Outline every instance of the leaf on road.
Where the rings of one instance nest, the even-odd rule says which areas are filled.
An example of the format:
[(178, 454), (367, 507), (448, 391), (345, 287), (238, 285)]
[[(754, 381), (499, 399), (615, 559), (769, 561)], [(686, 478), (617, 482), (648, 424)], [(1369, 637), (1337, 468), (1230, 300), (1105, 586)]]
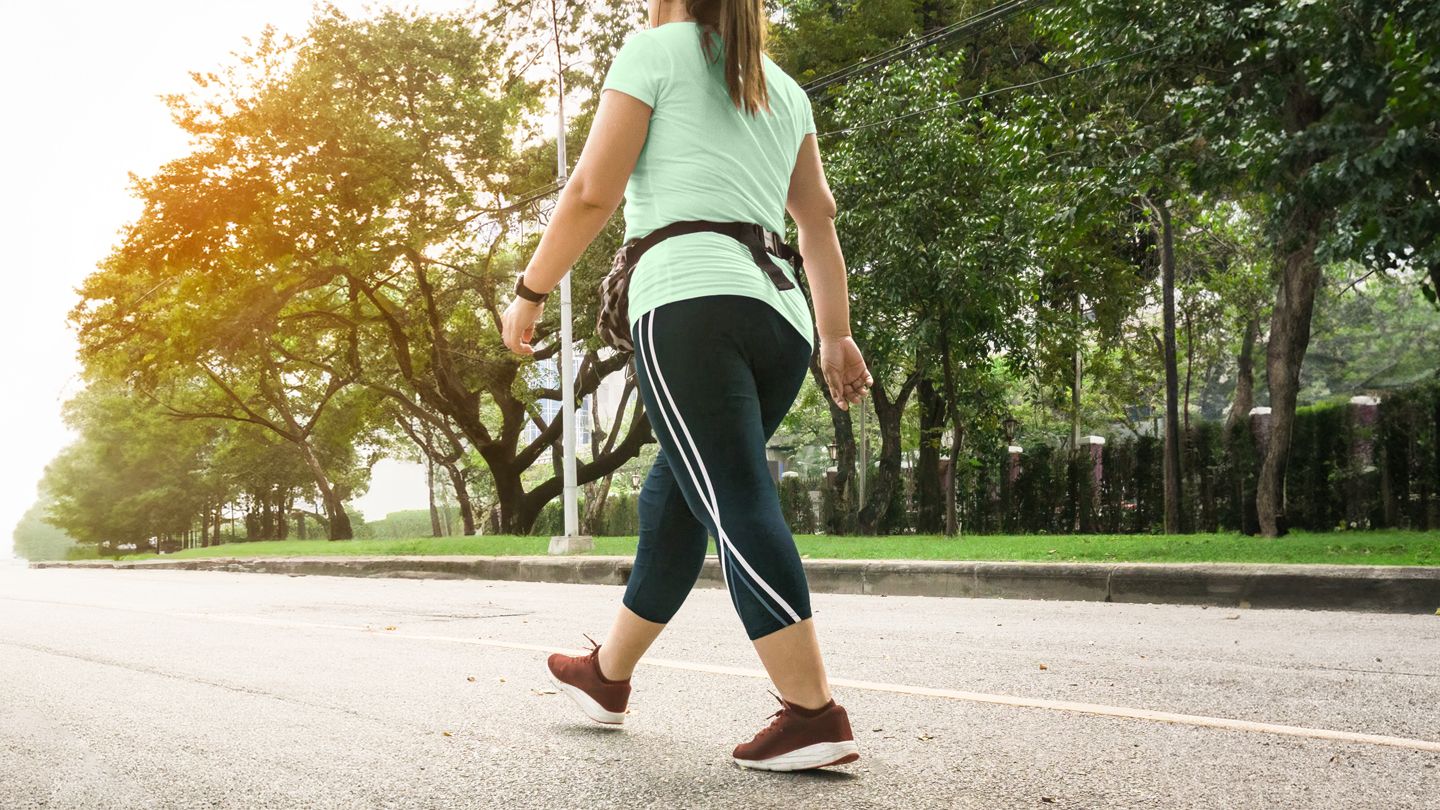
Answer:
[(475, 676), (467, 676), (467, 681), (470, 682), (475, 682), (476, 680)]
[(1046, 664), (1042, 663), (1039, 664), (1039, 669), (1043, 671), (1044, 670), (1048, 670), (1048, 668)]

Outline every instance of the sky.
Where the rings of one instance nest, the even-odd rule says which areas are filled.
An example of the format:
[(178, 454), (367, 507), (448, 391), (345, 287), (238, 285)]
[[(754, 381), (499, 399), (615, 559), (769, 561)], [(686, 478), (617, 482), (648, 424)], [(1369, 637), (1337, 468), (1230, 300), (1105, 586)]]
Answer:
[[(3, 442), (0, 457), (0, 560), (11, 556), (11, 530), (33, 502), (44, 467), (73, 436), (61, 420), (61, 405), (81, 387), (75, 337), (66, 316), (77, 300), (75, 289), (116, 241), (121, 227), (139, 215), (141, 206), (129, 193), (128, 171), (144, 177), (188, 150), (186, 135), (172, 123), (161, 95), (191, 90), (190, 71), (219, 70), (268, 24), (299, 37), (313, 13), (311, 3), (298, 0), (83, 2), (71, 0), (0, 0), (0, 159), (0, 246), (14, 287), (0, 321)], [(354, 504), (369, 518), (426, 505), (424, 475), (420, 466), (384, 461), (377, 466), (370, 493)], [(351, 16), (362, 17), (382, 4), (336, 0), (335, 5)], [(396, 6), (442, 12), (467, 3), (411, 1)]]

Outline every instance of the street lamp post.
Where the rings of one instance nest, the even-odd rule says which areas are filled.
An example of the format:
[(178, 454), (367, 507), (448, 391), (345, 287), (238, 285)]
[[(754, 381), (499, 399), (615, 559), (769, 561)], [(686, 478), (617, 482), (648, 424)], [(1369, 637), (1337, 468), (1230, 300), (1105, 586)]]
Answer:
[[(577, 497), (574, 372), (571, 288), (571, 274), (568, 270), (560, 281), (560, 370), (561, 380), (563, 440), (562, 444), (564, 535), (551, 537), (549, 550), (551, 554), (579, 553), (593, 550), (593, 538), (579, 535)], [(562, 189), (567, 178), (566, 137), (566, 123), (564, 103), (563, 61), (555, 0), (551, 0), (552, 26), (556, 54), (558, 110), (557, 156), (557, 176)]]

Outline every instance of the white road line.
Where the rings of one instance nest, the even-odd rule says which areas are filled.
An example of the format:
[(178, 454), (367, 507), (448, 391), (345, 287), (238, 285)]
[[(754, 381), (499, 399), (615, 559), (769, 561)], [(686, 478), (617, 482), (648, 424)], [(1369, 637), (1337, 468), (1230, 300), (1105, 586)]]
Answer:
[[(841, 678), (829, 678), (831, 685), (872, 691), (974, 702), (1023, 708), (1033, 708), (1231, 730), (1291, 736), (1314, 739), (1378, 745), (1436, 753), (1440, 753), (1440, 741), (1435, 741), (1306, 727), (1088, 703), (1022, 697)], [(424, 641), (433, 641), (576, 655), (583, 654), (585, 650), (498, 640), (378, 630), (372, 625), (365, 626), (182, 612), (162, 612), (168, 616), (187, 616), (206, 620), (281, 626), (325, 628), (374, 633), (379, 636)], [(768, 679), (764, 670), (646, 657), (639, 665), (708, 673)]]
[[(984, 703), (1022, 708), (1034, 708), (1203, 727), (1387, 746), (1440, 754), (1440, 741), (1435, 741), (1325, 729), (1077, 702), (1022, 697), (831, 677), (830, 685), (872, 691)], [(549, 653), (584, 654), (585, 650), (519, 642), (429, 634), (407, 633), (377, 629), (376, 625), (354, 625), (180, 611), (154, 610), (118, 605), (91, 604), (54, 600), (0, 597), (4, 601), (36, 602), (108, 610), (116, 610), (213, 621), (286, 627), (305, 627), (373, 633), (378, 636), (425, 641), (435, 641)], [(769, 680), (768, 673), (756, 669), (647, 657), (639, 665)]]

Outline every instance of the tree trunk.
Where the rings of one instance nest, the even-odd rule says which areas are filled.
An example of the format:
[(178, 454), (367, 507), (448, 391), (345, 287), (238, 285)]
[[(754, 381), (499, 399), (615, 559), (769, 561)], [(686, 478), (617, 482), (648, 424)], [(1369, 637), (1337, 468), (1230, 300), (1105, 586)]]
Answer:
[(259, 499), (261, 510), (261, 520), (260, 531), (258, 539), (263, 540), (273, 540), (275, 537), (273, 507), (272, 487), (267, 486), (259, 495)]
[(476, 522), (474, 505), (468, 492), (468, 486), (462, 470), (456, 465), (452, 463), (447, 463), (442, 465), (449, 475), (455, 492), (462, 522), (462, 530), (463, 536), (474, 536), (476, 532)]
[(1237, 357), (1237, 378), (1232, 405), (1225, 422), (1227, 436), (1230, 429), (1238, 420), (1247, 417), (1254, 404), (1253, 397), (1254, 380), (1253, 373), (1253, 356), (1254, 346), (1258, 338), (1259, 328), (1259, 315), (1252, 317), (1247, 321), (1241, 348)]
[(279, 488), (277, 492), (278, 504), (278, 539), (285, 540), (289, 538), (289, 514), (293, 501), (293, 494), (288, 488)]
[[(580, 531), (582, 535), (599, 536), (603, 530), (605, 505), (610, 491), (613, 475), (612, 471), (586, 485), (586, 509), (580, 520)], [(598, 405), (598, 396), (592, 396), (591, 406), (588, 410), (591, 418), (591, 456), (596, 459), (602, 455), (601, 439), (606, 435), (600, 420)], [(624, 409), (622, 403), (622, 411), (616, 415), (616, 424), (619, 425), (619, 418)]]
[(878, 382), (871, 387), (872, 400), (880, 430), (881, 446), (875, 481), (869, 485), (865, 503), (859, 513), (859, 530), (866, 534), (878, 534), (887, 520), (896, 484), (903, 485), (901, 478), (901, 421), (906, 403), (921, 375), (918, 371), (912, 371), (892, 402)]
[(586, 485), (586, 506), (585, 513), (581, 516), (580, 527), (581, 534), (593, 536), (599, 536), (603, 528), (604, 509), (613, 478), (613, 471)]
[(855, 468), (857, 451), (852, 418), (850, 411), (840, 409), (830, 397), (829, 390), (819, 364), (818, 343), (816, 351), (812, 353), (810, 368), (812, 377), (828, 404), (837, 448), (836, 473), (833, 483), (835, 508), (825, 516), (824, 532), (833, 535), (844, 535), (850, 533), (854, 524), (854, 513), (857, 502)]
[(428, 505), (431, 525), (432, 537), (439, 537), (443, 536), (435, 494), (434, 462), (427, 454), (426, 461), (426, 470)]
[(1290, 217), (1291, 231), (1300, 241), (1284, 258), (1271, 325), (1266, 355), (1271, 414), (1269, 441), (1257, 484), (1257, 510), (1262, 535), (1273, 538), (1288, 533), (1285, 496), (1285, 483), (1297, 404), (1300, 371), (1309, 342), (1314, 303), (1321, 273), (1314, 256), (1319, 218), (1308, 205)]
[(950, 452), (949, 475), (945, 495), (945, 535), (958, 536), (960, 528), (957, 500), (959, 487), (969, 476), (962, 476), (960, 464), (965, 432), (959, 408), (959, 393), (948, 329), (942, 326), (939, 336), (939, 344), (943, 384), (945, 389), (944, 398), (949, 410), (949, 420), (953, 428)]
[(1176, 346), (1175, 285), (1176, 272), (1173, 239), (1173, 225), (1167, 200), (1147, 197), (1147, 202), (1155, 215), (1161, 239), (1163, 333), (1163, 359), (1165, 371), (1165, 426), (1163, 460), (1164, 480), (1164, 529), (1167, 534), (1175, 534), (1181, 530), (1181, 476), (1178, 366)]
[(927, 378), (918, 383), (917, 389), (920, 423), (920, 442), (916, 474), (917, 516), (915, 528), (917, 533), (938, 533), (944, 530), (944, 519), (947, 503), (940, 473), (940, 448), (947, 419), (947, 406), (933, 382)]
[(1185, 377), (1183, 399), (1181, 409), (1181, 422), (1183, 427), (1182, 438), (1188, 438), (1190, 434), (1190, 407), (1193, 378), (1194, 348), (1194, 334), (1191, 313), (1187, 310), (1185, 317), (1185, 326), (1187, 337), (1186, 359), (1187, 367)]
[(353, 530), (342, 499), (336, 492), (311, 446), (308, 437), (297, 442), (303, 458), (322, 497), (322, 504), (326, 514), (329, 540), (346, 540), (353, 539)]
[(962, 426), (956, 425), (953, 430), (950, 451), (950, 476), (945, 493), (945, 535), (954, 537), (960, 535), (960, 528), (957, 504), (958, 487), (968, 479), (962, 475), (958, 461), (964, 451), (965, 431)]

